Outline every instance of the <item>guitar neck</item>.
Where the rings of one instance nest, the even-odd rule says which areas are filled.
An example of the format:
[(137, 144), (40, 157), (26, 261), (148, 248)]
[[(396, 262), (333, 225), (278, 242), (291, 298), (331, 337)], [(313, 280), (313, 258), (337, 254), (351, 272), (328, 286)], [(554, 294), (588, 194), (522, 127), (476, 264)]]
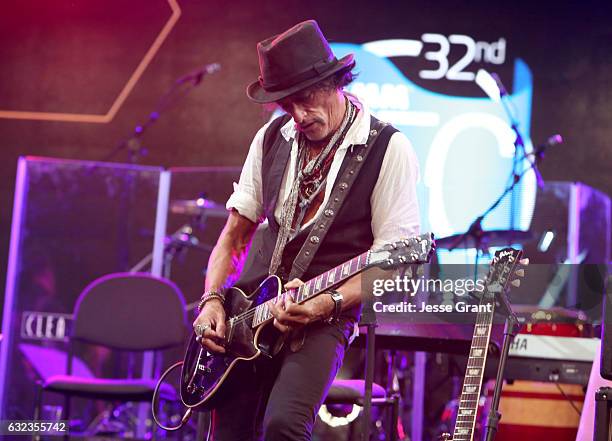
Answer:
[[(291, 295), (296, 303), (302, 303), (324, 292), (334, 286), (361, 272), (369, 266), (370, 250), (356, 257), (306, 282), (298, 288), (285, 291), (281, 296)], [(255, 312), (252, 324), (252, 327), (256, 327), (272, 319), (273, 317), (268, 306), (277, 299), (271, 299), (254, 308)]]
[(483, 376), (491, 332), (495, 304), (492, 298), (484, 296), (479, 304), (484, 305), (490, 304), (490, 312), (479, 312), (476, 321), (460, 399), (456, 422), (453, 437), (453, 441), (472, 441), (478, 407)]
[(504, 294), (505, 290), (515, 266), (523, 253), (510, 248), (496, 252), (487, 280), (486, 288), (482, 295), (480, 305), (487, 305), (487, 308), (481, 307), (477, 316), (459, 404), (457, 418), (452, 440), (457, 441), (473, 441), (474, 431), (484, 371), (494, 315), (496, 297)]

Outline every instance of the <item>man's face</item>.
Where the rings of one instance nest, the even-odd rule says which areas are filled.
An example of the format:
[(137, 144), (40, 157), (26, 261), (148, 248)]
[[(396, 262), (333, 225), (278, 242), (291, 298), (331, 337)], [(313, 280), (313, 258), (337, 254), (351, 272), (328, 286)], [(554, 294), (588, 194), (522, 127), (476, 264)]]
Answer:
[[(329, 137), (337, 127), (338, 120), (339, 103), (345, 102), (340, 99), (340, 92), (335, 89), (323, 89), (309, 88), (291, 95), (277, 102), (281, 109), (293, 117), (297, 130), (305, 135), (308, 140), (313, 141), (320, 141)], [(341, 118), (344, 113), (340, 113)]]

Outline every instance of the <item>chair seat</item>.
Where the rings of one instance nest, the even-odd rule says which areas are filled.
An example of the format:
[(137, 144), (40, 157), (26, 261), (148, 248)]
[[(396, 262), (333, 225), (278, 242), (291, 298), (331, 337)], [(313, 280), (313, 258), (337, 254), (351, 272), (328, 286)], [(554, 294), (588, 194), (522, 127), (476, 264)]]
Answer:
[[(48, 378), (43, 385), (43, 389), (59, 393), (66, 393), (72, 395), (94, 399), (111, 400), (136, 401), (149, 401), (152, 399), (155, 387), (157, 382), (155, 380), (137, 379), (110, 379), (88, 378), (75, 376), (61, 375), (56, 375)], [(173, 387), (166, 383), (162, 383), (160, 390), (160, 398), (166, 400), (174, 400), (178, 399), (177, 395)]]
[[(365, 393), (365, 381), (356, 379), (335, 379), (332, 384), (325, 402), (327, 404), (355, 404), (362, 405)], [(376, 383), (373, 383), (372, 388), (372, 397), (375, 399), (382, 399), (386, 398), (386, 392), (384, 388)]]

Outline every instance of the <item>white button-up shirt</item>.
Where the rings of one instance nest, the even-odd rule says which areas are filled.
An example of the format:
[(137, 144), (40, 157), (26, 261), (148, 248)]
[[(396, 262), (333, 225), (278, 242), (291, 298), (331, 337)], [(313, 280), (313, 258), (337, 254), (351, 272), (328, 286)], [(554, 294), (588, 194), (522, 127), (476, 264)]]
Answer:
[[(418, 234), (420, 225), (418, 204), (416, 196), (416, 184), (419, 177), (418, 161), (410, 142), (402, 132), (396, 132), (390, 139), (381, 167), (378, 178), (370, 198), (372, 218), (371, 224), (374, 241), (371, 248), (376, 249), (385, 244)], [(270, 123), (266, 123), (257, 133), (252, 141), (238, 184), (234, 183), (234, 191), (227, 202), (226, 206), (228, 210), (233, 208), (253, 222), (263, 222), (262, 162), (264, 134)], [(324, 200), (314, 217), (300, 228), (306, 228), (321, 214), (327, 203), (336, 178), (348, 148), (355, 144), (366, 144), (370, 129), (370, 110), (354, 96), (347, 93), (348, 97), (360, 110), (343, 141), (336, 151), (326, 179)], [(298, 151), (297, 131), (293, 120), (289, 120), (280, 130), (282, 136), (291, 143), (290, 159), (284, 173), (274, 214), (276, 221), (280, 222), (282, 206), (290, 191), (295, 174)]]

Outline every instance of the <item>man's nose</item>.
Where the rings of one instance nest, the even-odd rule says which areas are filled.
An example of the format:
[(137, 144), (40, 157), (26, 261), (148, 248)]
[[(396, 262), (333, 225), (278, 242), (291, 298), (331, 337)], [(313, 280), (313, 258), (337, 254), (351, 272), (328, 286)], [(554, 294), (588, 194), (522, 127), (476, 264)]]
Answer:
[(296, 105), (294, 105), (291, 110), (291, 115), (296, 123), (301, 125), (304, 121), (307, 114), (303, 107)]

